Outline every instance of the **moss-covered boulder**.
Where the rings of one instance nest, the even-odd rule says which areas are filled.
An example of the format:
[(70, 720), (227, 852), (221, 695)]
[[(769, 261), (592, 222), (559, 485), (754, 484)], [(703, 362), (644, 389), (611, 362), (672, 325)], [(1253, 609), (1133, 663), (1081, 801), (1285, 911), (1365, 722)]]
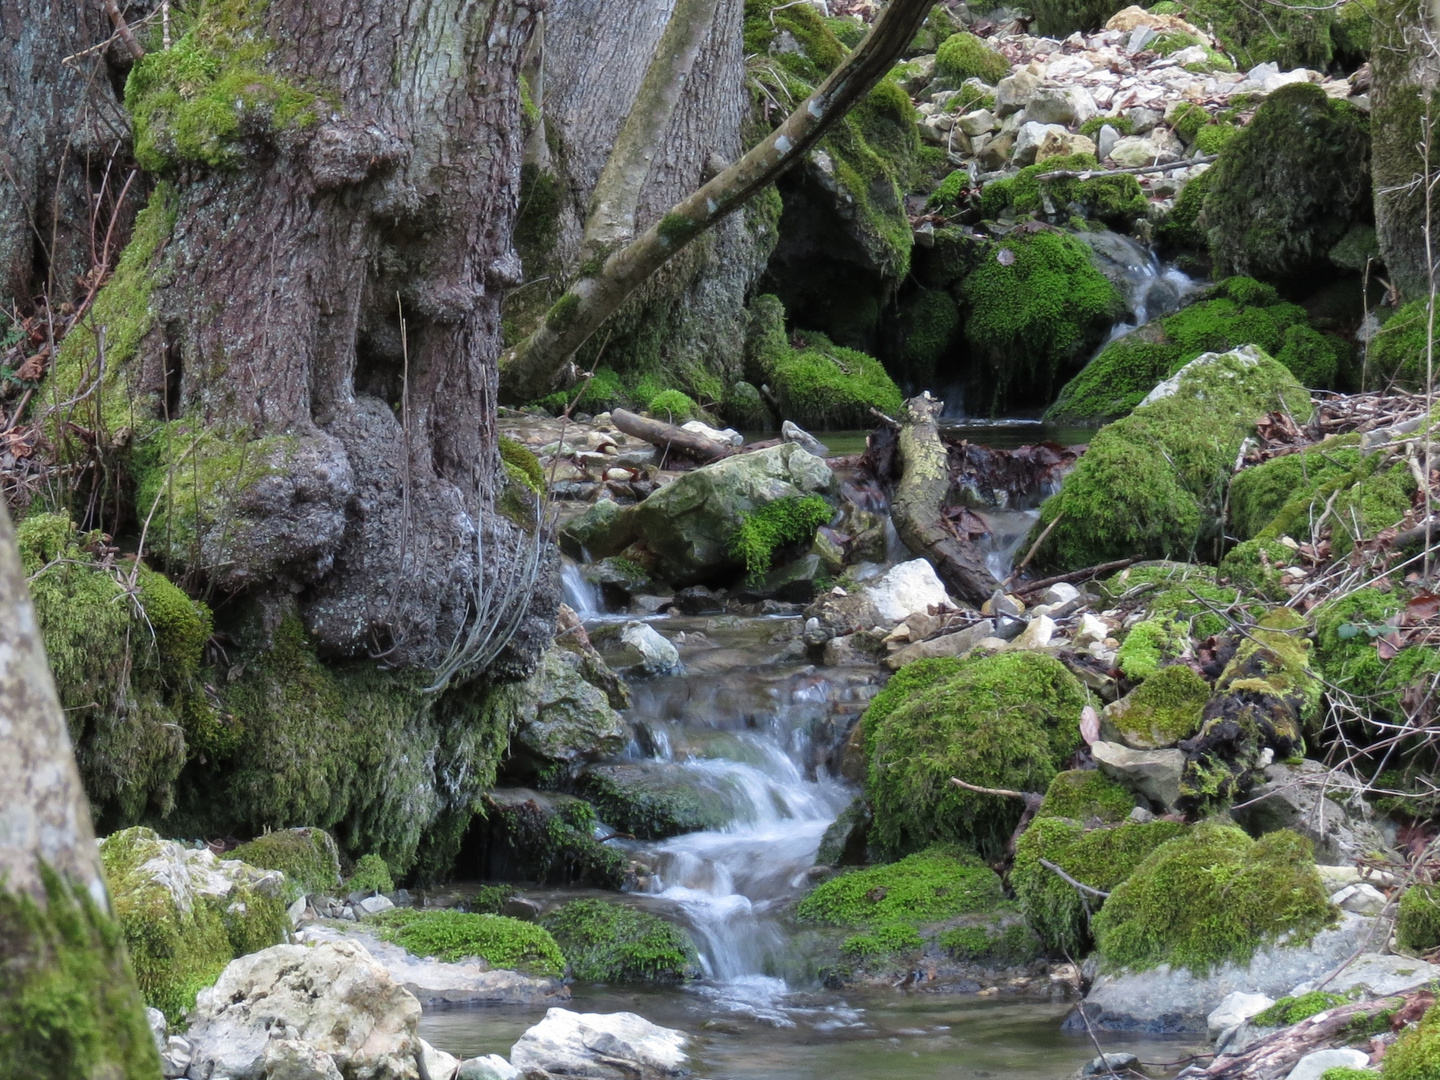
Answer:
[(1418, 299), (1405, 304), (1385, 321), (1370, 343), (1364, 373), (1365, 388), (1383, 388), (1394, 385), (1407, 389), (1423, 390), (1426, 376), (1426, 350), (1430, 319), (1428, 299)]
[(639, 540), (654, 557), (656, 575), (674, 584), (685, 585), (737, 573), (744, 564), (744, 552), (736, 549), (735, 540), (748, 516), (777, 500), (827, 494), (833, 489), (834, 477), (826, 463), (791, 442), (751, 453), (734, 456), (685, 474), (638, 504), (620, 509), (601, 510), (602, 503), (566, 527), (562, 541), (585, 547), (593, 558), (617, 554)]
[(1104, 903), (1104, 898), (1079, 892), (1042, 863), (1042, 859), (1059, 867), (1077, 881), (1107, 893), (1124, 881), (1157, 846), (1183, 833), (1185, 826), (1174, 822), (1124, 823), (1106, 827), (1088, 829), (1079, 821), (1064, 817), (1038, 816), (1019, 840), (1010, 881), (1025, 917), (1051, 955), (1079, 958), (1091, 947), (1091, 921)]
[(347, 895), (355, 893), (380, 894), (392, 892), (396, 888), (387, 863), (380, 855), (369, 853), (357, 860), (351, 874), (343, 883)]
[(483, 823), (474, 826), (484, 848), (484, 862), (467, 869), (473, 877), (504, 881), (565, 885), (579, 884), (617, 890), (634, 881), (622, 852), (596, 837), (598, 820), (593, 806), (577, 797), (520, 788), (496, 788), (485, 797)]
[(1212, 255), (1218, 272), (1278, 281), (1334, 270), (1328, 254), (1355, 224), (1367, 221), (1371, 212), (1368, 118), (1348, 103), (1331, 99), (1316, 85), (1301, 83), (1284, 86), (1266, 99), (1251, 122), (1226, 144), (1213, 168), (1204, 210)]
[(1403, 951), (1415, 955), (1422, 955), (1440, 946), (1440, 889), (1433, 885), (1415, 884), (1406, 890), (1401, 898), (1395, 929), (1397, 947)]
[(1003, 55), (972, 34), (962, 31), (947, 38), (937, 51), (935, 59), (935, 72), (957, 86), (970, 78), (978, 78), (992, 86), (1009, 73), (1010, 65)]
[(1334, 47), (1332, 32), (1335, 16), (1334, 8), (1294, 8), (1260, 11), (1239, 0), (1180, 0), (1175, 9), (1195, 25), (1209, 28), (1227, 54), (1233, 56), (1242, 72), (1260, 63), (1275, 62), (1283, 72), (1302, 66), (1323, 71), (1329, 67)]
[(611, 705), (605, 691), (584, 678), (584, 657), (554, 646), (545, 652), (531, 677), (504, 690), (503, 702), (495, 705), (506, 712), (511, 735), (507, 773), (526, 781), (541, 780), (551, 784), (578, 770), (583, 764), (620, 752), (630, 739), (630, 727)]
[(1106, 706), (1102, 714), (1101, 732), (1104, 739), (1143, 750), (1168, 748), (1195, 734), (1200, 729), (1202, 713), (1210, 696), (1210, 686), (1194, 669), (1185, 664), (1175, 664), (1157, 670), (1126, 696)]
[(1289, 934), (1288, 943), (1298, 948), (1337, 917), (1314, 865), (1310, 841), (1284, 829), (1254, 841), (1236, 826), (1206, 822), (1156, 847), (1111, 894), (1093, 925), (1103, 966), (1111, 970), (1144, 970), (1165, 964), (1203, 975), (1226, 963), (1246, 964), (1261, 947)]
[(723, 794), (710, 788), (701, 779), (670, 768), (651, 768), (645, 762), (594, 766), (586, 769), (577, 780), (576, 790), (591, 802), (600, 816), (608, 825), (641, 839), (661, 839), (689, 832), (720, 828), (731, 819)]
[(988, 218), (1029, 216), (1063, 225), (1077, 217), (1100, 222), (1117, 229), (1127, 228), (1146, 213), (1149, 205), (1134, 175), (1040, 179), (1044, 174), (1060, 171), (1082, 172), (1086, 170), (1099, 171), (1099, 165), (1093, 154), (1079, 154), (1048, 158), (1042, 162), (1022, 168), (1016, 175), (987, 183), (982, 192), (981, 211)]
[(583, 982), (623, 983), (678, 983), (698, 977), (701, 968), (693, 941), (683, 930), (632, 905), (589, 899), (568, 901), (542, 918), (541, 926), (553, 936), (568, 962), (570, 977)]
[(550, 932), (534, 923), (498, 915), (445, 910), (421, 910), (410, 908), (395, 908), (366, 919), (366, 926), (413, 955), (452, 963), (471, 958), (483, 959), (493, 968), (512, 969), (532, 976), (562, 976), (566, 961)]
[(990, 366), (996, 399), (985, 406), (1003, 408), (1008, 393), (1048, 399), (1059, 375), (1100, 342), (1123, 311), (1123, 302), (1114, 285), (1097, 269), (1087, 244), (1054, 229), (1017, 229), (995, 244), (958, 287), (968, 309), (964, 332), (976, 355)]
[(238, 860), (219, 860), (209, 849), (191, 849), (159, 837), (153, 830), (137, 826), (107, 837), (99, 848), (115, 913), (129, 951), (137, 982), (148, 1005), (163, 1011), (171, 1022), (179, 1022), (195, 1003), (195, 993), (211, 984), (232, 959), (288, 940), (289, 921), (286, 912), (286, 879), (282, 873), (250, 866)]
[(1022, 811), (1016, 800), (967, 792), (950, 783), (952, 776), (980, 786), (1027, 791), (1044, 791), (1078, 742), (1078, 718), (1089, 697), (1076, 678), (1053, 657), (1029, 652), (1015, 652), (962, 661), (952, 668), (940, 661), (920, 661), (901, 671), (904, 675), (923, 663), (934, 667), (911, 676), (903, 687), (876, 698), (863, 720), (868, 760), (866, 788), (874, 814), (869, 841), (894, 857), (943, 841), (964, 844), (985, 855), (998, 855), (1004, 848)]
[(239, 846), (231, 853), (232, 857), (253, 866), (283, 872), (294, 897), (300, 895), (333, 895), (342, 886), (338, 847), (333, 839), (322, 830), (311, 826), (271, 832)]
[[(1322, 604), (1313, 611), (1316, 626), (1314, 663), (1326, 680), (1342, 693), (1364, 702), (1372, 716), (1403, 723), (1413, 711), (1413, 702), (1430, 693), (1426, 687), (1440, 669), (1440, 650), (1425, 644), (1405, 645), (1391, 657), (1381, 657), (1375, 640), (1392, 633), (1394, 621), (1408, 601), (1404, 593), (1365, 588)], [(1421, 761), (1407, 762), (1407, 767), (1423, 772), (1429, 767)], [(1391, 776), (1385, 787), (1404, 786), (1403, 777)], [(1410, 696), (1411, 708), (1406, 708), (1406, 693)]]
[(1118, 823), (1127, 819), (1136, 806), (1135, 796), (1126, 788), (1096, 769), (1072, 769), (1057, 773), (1047, 790), (1036, 817), (1064, 817), (1089, 825)]
[(1261, 535), (1291, 501), (1303, 496), (1312, 496), (1322, 487), (1329, 487), (1331, 479), (1348, 475), (1361, 465), (1361, 458), (1355, 437), (1332, 437), (1312, 447), (1274, 458), (1240, 472), (1230, 484), (1228, 528), (1232, 535), (1243, 541)]
[(1381, 1074), (1382, 1080), (1426, 1080), (1440, 1072), (1440, 1006), (1431, 1006), (1412, 1029), (1406, 1030), (1387, 1051), (1383, 1060)]
[(1303, 752), (1305, 730), (1318, 719), (1322, 685), (1310, 664), (1309, 624), (1303, 615), (1282, 606), (1266, 616), (1240, 642), (1235, 653), (1216, 682), (1213, 695), (1205, 706), (1200, 732), (1182, 745), (1188, 758), (1181, 784), (1182, 802), (1190, 807), (1223, 803), (1263, 781), (1266, 764)]
[(1273, 410), (1286, 410), (1298, 418), (1308, 418), (1312, 408), (1309, 397), (1290, 372), (1259, 349), (1247, 346), (1224, 353), (1204, 353), (1156, 388), (1132, 414), (1101, 429), (1059, 491), (1044, 503), (1037, 531), (1054, 525), (1036, 557), (1042, 566), (1069, 570), (1126, 557), (1187, 557), (1217, 532), (1224, 491), (1240, 443), (1253, 431), (1256, 420)]

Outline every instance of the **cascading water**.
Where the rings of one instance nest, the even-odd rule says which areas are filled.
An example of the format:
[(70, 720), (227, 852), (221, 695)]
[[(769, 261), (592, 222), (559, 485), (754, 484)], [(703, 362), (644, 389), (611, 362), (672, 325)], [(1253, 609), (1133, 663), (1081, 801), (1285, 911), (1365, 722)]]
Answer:
[(585, 580), (579, 566), (566, 559), (563, 564), (561, 573), (564, 601), (582, 620), (598, 616), (603, 611), (599, 587)]
[(1129, 333), (1153, 320), (1178, 310), (1186, 298), (1199, 287), (1187, 274), (1172, 265), (1162, 263), (1152, 251), (1131, 238), (1112, 232), (1088, 234), (1086, 240), (1109, 269), (1109, 275), (1124, 296), (1130, 317), (1117, 322), (1112, 328), (1108, 339), (1112, 341)]

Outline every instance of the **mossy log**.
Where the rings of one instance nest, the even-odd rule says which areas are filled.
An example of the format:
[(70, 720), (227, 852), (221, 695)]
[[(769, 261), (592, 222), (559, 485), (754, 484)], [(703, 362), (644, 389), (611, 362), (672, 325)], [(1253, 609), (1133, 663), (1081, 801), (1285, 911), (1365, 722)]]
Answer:
[(719, 460), (733, 453), (732, 448), (678, 426), (660, 421), (639, 416), (624, 409), (611, 410), (611, 420), (617, 430), (649, 442), (664, 452), (675, 451), (700, 462), (707, 463)]
[(943, 403), (926, 394), (906, 401), (898, 441), (903, 471), (892, 500), (891, 513), (900, 538), (912, 552), (931, 561), (949, 590), (961, 599), (978, 605), (988, 598), (1000, 584), (986, 566), (983, 556), (974, 546), (964, 543), (942, 524), (941, 514), (950, 485), (948, 454), (938, 432), (937, 419)]

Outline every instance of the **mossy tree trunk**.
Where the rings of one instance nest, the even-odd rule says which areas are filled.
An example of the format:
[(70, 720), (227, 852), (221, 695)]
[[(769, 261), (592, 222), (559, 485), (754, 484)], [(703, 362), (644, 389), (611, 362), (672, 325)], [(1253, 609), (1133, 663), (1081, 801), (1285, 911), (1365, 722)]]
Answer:
[[(271, 0), (266, 6), (215, 0), (192, 7), (171, 52), (153, 36), (126, 89), (139, 159), (160, 176), (173, 223), (144, 269), (149, 314), (130, 368), (129, 400), (103, 437), (131, 449), (142, 492), (135, 511), (153, 553), (220, 590), (298, 599), (307, 628), (322, 650), (333, 655), (381, 655), (400, 664), (436, 666), (485, 595), (499, 594), (527, 559), (525, 534), (494, 512), (495, 490), (505, 484), (496, 449), (495, 400), (501, 292), (519, 281), (512, 244), (521, 156), (519, 74), (540, 0), (429, 0), (399, 5), (382, 0)], [(531, 655), (553, 627), (554, 590), (544, 588), (520, 634)], [(219, 74), (196, 89), (192, 72), (196, 55)], [(87, 362), (98, 370), (99, 334)]]
[(921, 0), (894, 0), (858, 47), (835, 70), (824, 84), (774, 130), (741, 158), (670, 208), (630, 244), (580, 267), (580, 275), (548, 311), (538, 327), (525, 340), (501, 356), (501, 393), (524, 401), (547, 393), (573, 353), (657, 271), (698, 237), (745, 204), (797, 161), (880, 80), (915, 34), (931, 8)]
[(943, 524), (941, 515), (951, 484), (947, 450), (939, 436), (937, 420), (944, 403), (925, 395), (907, 400), (899, 433), (898, 446), (902, 472), (893, 497), (891, 511), (899, 537), (913, 553), (932, 562), (948, 589), (960, 599), (978, 605), (988, 599), (999, 584), (987, 568), (979, 550), (962, 542)]
[(31, 604), (7, 511), (0, 503), (0, 1059), (5, 1077), (17, 1080), (158, 1080), (159, 1062), (120, 934), (112, 917), (86, 799)]
[[(1372, 159), (1376, 227), (1381, 257), (1391, 281), (1405, 302), (1428, 296), (1430, 277), (1425, 241), (1426, 205), (1425, 186), (1440, 168), (1440, 53), (1436, 48), (1436, 29), (1426, 25), (1433, 8), (1419, 0), (1380, 0), (1374, 23), (1372, 111), (1371, 115)], [(1422, 147), (1426, 137), (1425, 116), (1430, 117), (1432, 147), (1428, 167)]]
[[(13, 0), (0, 7), (0, 135), (0, 301), (8, 308), (12, 298), (23, 307), (53, 279), (60, 299), (68, 298), (76, 277), (90, 265), (90, 209), (87, 196), (105, 186), (105, 163), (128, 141), (128, 125), (114, 90), (107, 50), (87, 52), (110, 37), (111, 29), (100, 4), (89, 0)], [(125, 181), (118, 167), (108, 181), (113, 195)], [(102, 234), (108, 222), (98, 224)]]

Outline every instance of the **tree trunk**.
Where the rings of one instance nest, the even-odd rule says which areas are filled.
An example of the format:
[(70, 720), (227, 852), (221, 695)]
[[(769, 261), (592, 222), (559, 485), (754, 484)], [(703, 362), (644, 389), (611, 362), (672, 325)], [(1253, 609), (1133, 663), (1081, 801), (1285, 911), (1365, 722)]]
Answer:
[(931, 561), (947, 587), (957, 597), (976, 606), (988, 599), (999, 584), (973, 546), (963, 543), (942, 524), (941, 516), (951, 485), (948, 451), (939, 437), (936, 419), (944, 403), (926, 395), (907, 400), (899, 437), (899, 451), (902, 473), (892, 500), (891, 513), (901, 540), (913, 553)]
[[(7, 45), (0, 53), (0, 302), (8, 309), (12, 298), (22, 306), (44, 290), (53, 275), (57, 303), (70, 297), (76, 280), (90, 265), (91, 222), (88, 195), (100, 192), (107, 162), (129, 142), (129, 124), (114, 92), (107, 50), (85, 52), (110, 37), (111, 28), (99, 3), (94, 0), (20, 0), (0, 6), (0, 37)], [(109, 178), (112, 195), (125, 180), (118, 165)]]
[[(199, 11), (192, 35), (225, 65), (238, 41), (261, 46), (262, 70), (236, 73), (256, 100), (218, 101), (236, 117), (197, 138), (169, 119), (164, 55), (152, 45), (136, 71), (161, 85), (151, 98), (131, 91), (131, 111), (158, 110), (136, 134), (137, 154), (166, 178), (154, 227), (163, 242), (144, 272), (153, 317), (127, 370), (124, 401), (104, 437), (132, 449), (149, 549), (220, 591), (298, 595), (307, 627), (322, 650), (432, 668), (467, 631), (473, 612), (529, 568), (534, 540), (492, 512), (499, 473), (494, 416), (500, 293), (519, 279), (511, 243), (521, 151), (518, 78), (539, 0), (430, 0), (400, 6), (381, 0), (271, 0), (253, 25), (233, 29)], [(555, 590), (543, 588), (521, 635), (532, 655), (553, 624)], [(97, 318), (87, 348), (98, 372), (102, 341)]]
[(89, 810), (23, 576), (8, 513), (0, 503), (0, 1056), (7, 1078), (70, 1077), (87, 1080), (159, 1080), (159, 1063), (118, 929), (112, 919)]
[[(1423, 116), (1430, 111), (1433, 141), (1440, 132), (1440, 92), (1440, 56), (1430, 42), (1432, 36), (1425, 24), (1431, 7), (1419, 0), (1381, 0), (1375, 16), (1371, 126), (1373, 179), (1377, 239), (1388, 276), (1405, 302), (1428, 296), (1430, 281), (1424, 232), (1426, 216), (1425, 180), (1440, 168), (1440, 145), (1432, 146), (1428, 166), (1421, 148), (1425, 135)], [(1440, 236), (1435, 237), (1440, 255)]]
[(691, 242), (765, 188), (806, 153), (888, 71), (930, 11), (924, 0), (894, 0), (858, 47), (834, 71), (778, 128), (735, 163), (678, 203), (631, 244), (609, 256), (601, 267), (582, 267), (582, 275), (550, 309), (537, 330), (500, 359), (502, 385), (506, 394), (522, 400), (544, 395), (571, 355), (655, 272)]

